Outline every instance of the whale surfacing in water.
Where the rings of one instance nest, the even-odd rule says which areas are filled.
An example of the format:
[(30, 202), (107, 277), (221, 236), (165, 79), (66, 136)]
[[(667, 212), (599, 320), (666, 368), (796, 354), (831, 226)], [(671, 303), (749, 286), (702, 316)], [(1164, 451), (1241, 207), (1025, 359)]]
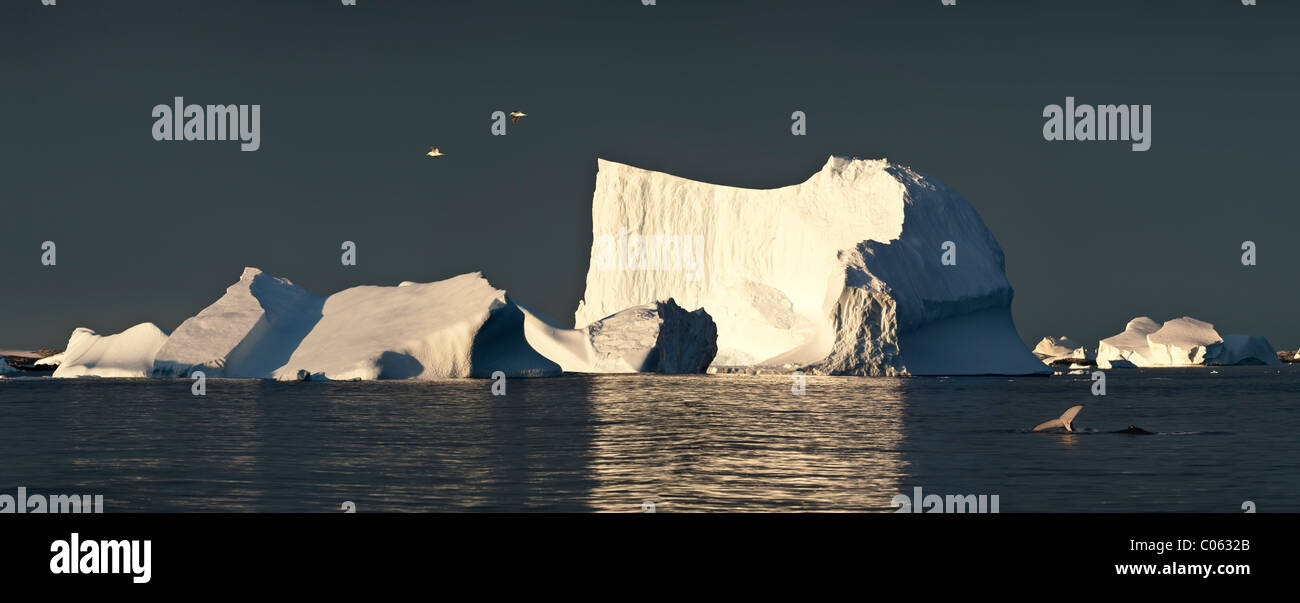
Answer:
[[(1040, 424), (1033, 428), (1034, 432), (1044, 431), (1059, 428), (1063, 429), (1067, 432), (1075, 432), (1073, 422), (1076, 416), (1082, 409), (1083, 405), (1077, 405), (1068, 409), (1058, 418)], [(1107, 433), (1113, 433), (1133, 435), (1156, 435), (1156, 433), (1148, 431), (1130, 424), (1126, 429), (1109, 432)], [(1091, 429), (1083, 431), (1086, 433), (1098, 433)]]
[(1075, 417), (1082, 409), (1083, 405), (1076, 405), (1066, 410), (1060, 417), (1040, 424), (1032, 429), (1035, 432), (1056, 428), (1062, 428), (1069, 432), (1073, 432), (1072, 424)]
[(1129, 425), (1126, 429), (1113, 432), (1113, 433), (1117, 433), (1133, 435), (1155, 435), (1155, 433), (1132, 425)]

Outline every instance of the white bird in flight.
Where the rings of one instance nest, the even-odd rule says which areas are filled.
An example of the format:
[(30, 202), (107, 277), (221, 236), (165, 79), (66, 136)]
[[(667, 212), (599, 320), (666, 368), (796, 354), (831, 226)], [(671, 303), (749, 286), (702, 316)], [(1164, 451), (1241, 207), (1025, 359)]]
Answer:
[(519, 119), (520, 118), (526, 116), (527, 114), (520, 111), (513, 111), (509, 114), (512, 118), (512, 124), (517, 124)]
[(434, 146), (426, 155), (431, 157), (435, 157), (435, 158), (444, 156), (445, 154), (440, 151), (438, 147)]

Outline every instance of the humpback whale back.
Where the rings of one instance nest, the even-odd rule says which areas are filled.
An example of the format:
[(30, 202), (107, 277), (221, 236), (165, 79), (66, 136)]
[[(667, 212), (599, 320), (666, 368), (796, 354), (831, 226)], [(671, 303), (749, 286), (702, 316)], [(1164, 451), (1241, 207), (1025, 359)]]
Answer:
[(1072, 423), (1074, 419), (1084, 406), (1076, 405), (1066, 410), (1060, 417), (1040, 424), (1032, 430), (1036, 432), (1056, 428), (1063, 428), (1067, 431), (1073, 432)]

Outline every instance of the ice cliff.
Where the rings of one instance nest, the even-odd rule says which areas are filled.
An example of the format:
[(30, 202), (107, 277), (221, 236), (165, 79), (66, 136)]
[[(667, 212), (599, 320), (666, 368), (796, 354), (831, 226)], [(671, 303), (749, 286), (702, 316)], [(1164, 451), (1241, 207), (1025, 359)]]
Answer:
[(884, 160), (861, 160), (833, 157), (804, 183), (768, 190), (745, 189), (702, 183), (600, 159), (593, 202), (593, 242), (585, 293), (574, 319), (581, 326), (628, 307), (671, 298), (686, 309), (705, 308), (717, 324), (718, 365), (799, 367), (815, 373), (862, 375), (917, 374), (1030, 374), (1051, 372), (1021, 343), (1010, 314), (1013, 291), (1005, 276), (1003, 251), (970, 204), (941, 182)]

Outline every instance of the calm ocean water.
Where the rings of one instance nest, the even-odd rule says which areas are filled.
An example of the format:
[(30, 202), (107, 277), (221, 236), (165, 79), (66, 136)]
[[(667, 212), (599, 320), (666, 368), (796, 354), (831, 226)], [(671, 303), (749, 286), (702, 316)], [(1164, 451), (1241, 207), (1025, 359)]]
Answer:
[[(506, 397), (491, 396), (490, 381), (319, 383), (208, 380), (206, 397), (192, 397), (189, 380), (0, 380), (0, 494), (15, 494), (19, 486), (44, 494), (104, 494), (106, 512), (165, 511), (337, 512), (347, 500), (360, 511), (638, 511), (651, 500), (659, 511), (889, 511), (891, 498), (920, 486), (926, 494), (997, 494), (1004, 512), (1241, 512), (1243, 501), (1254, 501), (1259, 512), (1300, 511), (1300, 364), (1281, 367), (1235, 367), (1108, 371), (1106, 397), (1093, 397), (1088, 375), (1041, 378), (880, 378), (808, 377), (806, 395), (791, 395), (792, 376), (585, 376), (509, 381)], [(1098, 431), (1074, 435), (1031, 433), (1028, 429), (1076, 404), (1086, 404), (1076, 424)], [(1130, 424), (1158, 433), (1152, 437), (1104, 433)]]

